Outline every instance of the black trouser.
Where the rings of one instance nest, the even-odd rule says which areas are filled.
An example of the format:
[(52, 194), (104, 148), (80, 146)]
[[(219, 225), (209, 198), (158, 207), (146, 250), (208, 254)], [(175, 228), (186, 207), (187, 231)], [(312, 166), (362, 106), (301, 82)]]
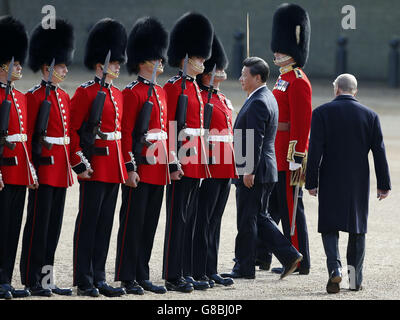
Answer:
[(105, 273), (105, 266), (107, 257), (115, 210), (117, 199), (119, 184), (94, 181), (80, 181), (80, 187), (79, 210), (75, 224), (74, 241), (74, 249), (73, 260), (74, 270), (73, 285), (78, 286), (83, 289), (89, 288), (98, 282), (106, 280)]
[(42, 268), (45, 266), (53, 267), (55, 253), (61, 231), (63, 216), (66, 193), (66, 188), (60, 188), (47, 185), (40, 185), (38, 189), (34, 190), (29, 190), (27, 216), (27, 218), (24, 229), (20, 266), (21, 280), (22, 284), (28, 287), (33, 287), (41, 285), (42, 277), (46, 275), (47, 271), (42, 275)]
[(166, 207), (167, 211), (165, 237), (164, 242), (163, 273), (163, 279), (169, 280), (171, 281), (176, 280), (183, 276), (184, 243), (186, 228), (193, 228), (188, 223), (193, 212), (189, 205), (192, 199), (198, 191), (200, 179), (195, 178), (183, 177), (178, 181), (174, 181), (169, 185), (167, 187), (167, 200)]
[(20, 233), (26, 193), (26, 186), (5, 184), (4, 188), (0, 193), (0, 284), (11, 284), (19, 238)]
[(269, 196), (274, 185), (274, 183), (263, 184), (255, 183), (252, 188), (248, 188), (241, 182), (236, 185), (237, 223), (238, 232), (235, 242), (235, 258), (236, 262), (233, 270), (245, 276), (253, 276), (255, 272), (256, 244), (258, 235), (266, 248), (274, 254), (283, 265), (287, 265), (298, 256), (297, 250), (292, 246), (290, 242), (280, 231), (268, 212), (264, 209), (268, 203)]
[[(350, 288), (360, 287), (363, 278), (362, 273), (363, 264), (365, 253), (365, 234), (359, 234), (349, 233), (347, 252), (347, 259)], [(338, 245), (339, 236), (339, 232), (333, 232), (329, 233), (323, 233), (322, 237), (325, 253), (327, 257), (327, 265), (329, 276), (330, 276), (333, 270), (342, 268), (342, 267)]]
[(199, 198), (197, 209), (197, 216), (193, 241), (193, 272), (193, 276), (197, 279), (206, 275), (210, 276), (217, 273), (218, 255), (221, 221), (229, 195), (231, 184), (231, 179), (215, 179), (211, 178), (203, 180), (200, 189), (198, 198)]
[(149, 264), (154, 238), (158, 224), (163, 197), (164, 186), (144, 183), (140, 182), (137, 188), (133, 188), (122, 185), (122, 202), (120, 212), (120, 224), (118, 234), (117, 251), (115, 273), (115, 281), (149, 280)]
[[(298, 201), (295, 224), (295, 232), (294, 236), (290, 236), (291, 224), (291, 220), (293, 212), (293, 200), (295, 187), (289, 187), (290, 172), (282, 171), (278, 171), (278, 182), (275, 186), (271, 194), (268, 209), (268, 211), (277, 225), (281, 221), (284, 234), (298, 250), (303, 255), (303, 259), (300, 264), (300, 268), (309, 269), (310, 267), (310, 259), (308, 233), (304, 208), (302, 199), (303, 193), (301, 187), (299, 191)], [(257, 258), (263, 261), (271, 263), (272, 255), (264, 245), (260, 241), (257, 250)]]

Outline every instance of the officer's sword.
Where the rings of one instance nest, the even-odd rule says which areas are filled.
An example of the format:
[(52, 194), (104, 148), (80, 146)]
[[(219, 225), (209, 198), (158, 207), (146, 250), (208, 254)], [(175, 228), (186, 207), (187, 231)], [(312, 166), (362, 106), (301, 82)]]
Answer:
[(296, 220), (297, 209), (298, 203), (298, 198), (300, 186), (300, 181), (302, 173), (302, 167), (300, 167), (299, 170), (299, 181), (297, 185), (295, 186), (295, 190), (293, 202), (293, 210), (292, 214), (291, 227), (290, 236), (293, 236), (295, 232)]

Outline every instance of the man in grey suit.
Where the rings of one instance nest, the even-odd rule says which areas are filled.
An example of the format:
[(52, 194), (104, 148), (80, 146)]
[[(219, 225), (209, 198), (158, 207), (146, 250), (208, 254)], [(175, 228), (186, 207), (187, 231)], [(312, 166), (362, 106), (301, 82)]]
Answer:
[[(236, 186), (237, 220), (237, 226), (238, 232), (235, 243), (235, 265), (231, 273), (221, 275), (236, 278), (255, 279), (255, 269), (257, 232), (262, 241), (268, 246), (284, 267), (281, 279), (293, 272), (302, 256), (291, 244), (289, 240), (280, 232), (277, 226), (267, 211), (269, 197), (273, 187), (277, 180), (277, 168), (274, 145), (278, 122), (278, 108), (275, 98), (266, 85), (266, 81), (269, 75), (269, 65), (262, 59), (255, 56), (245, 59), (240, 80), (243, 90), (247, 92), (248, 97), (237, 117), (234, 127), (235, 135), (235, 155), (239, 176), (234, 182)], [(245, 159), (242, 163), (240, 159)]]
[(347, 258), (350, 286), (350, 290), (359, 291), (362, 287), (362, 271), (365, 252), (365, 235), (367, 228), (369, 193), (369, 165), (368, 156), (370, 149), (373, 154), (377, 184), (377, 197), (381, 200), (388, 196), (391, 186), (388, 166), (379, 118), (375, 112), (359, 103), (355, 98), (357, 90), (357, 79), (351, 74), (341, 74), (334, 82), (334, 90), (336, 97), (333, 101), (320, 106), (313, 111), (307, 167), (306, 188), (312, 196), (318, 195), (319, 202), (318, 217), (318, 230), (321, 234), (326, 255), (329, 278), (326, 289), (328, 293), (336, 293), (340, 291), (339, 283), (342, 279), (340, 258), (338, 248), (339, 231), (348, 232), (349, 236), (347, 251)]

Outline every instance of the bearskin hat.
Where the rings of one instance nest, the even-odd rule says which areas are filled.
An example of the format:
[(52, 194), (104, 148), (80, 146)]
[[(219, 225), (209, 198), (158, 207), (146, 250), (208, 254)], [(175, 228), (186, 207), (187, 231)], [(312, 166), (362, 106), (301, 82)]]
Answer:
[(27, 33), (23, 24), (11, 16), (7, 16), (0, 17), (0, 36), (2, 43), (0, 51), (0, 65), (9, 62), (14, 55), (14, 61), (19, 61), (22, 66), (25, 61), (27, 52), (28, 44), (28, 37)]
[(186, 54), (190, 57), (197, 56), (206, 59), (210, 59), (213, 36), (213, 27), (210, 21), (203, 15), (198, 13), (188, 12), (179, 18), (176, 22), (170, 34), (170, 38), (168, 52), (167, 51), (169, 65), (172, 67), (179, 67), (181, 60), (185, 58)]
[(161, 59), (166, 62), (166, 51), (168, 44), (168, 34), (161, 23), (156, 18), (150, 17), (144, 17), (137, 20), (130, 33), (128, 38), (127, 51), (128, 60), (127, 63), (127, 69), (130, 74), (139, 72), (139, 64), (149, 60), (156, 60)]
[(308, 13), (300, 6), (293, 4), (283, 4), (278, 7), (274, 15), (273, 20), (271, 45), (271, 49), (274, 53), (277, 52), (289, 55), (289, 56), (293, 57), (298, 67), (303, 67), (307, 61), (309, 50), (311, 28)]
[(126, 31), (123, 25), (117, 21), (110, 18), (105, 18), (98, 21), (90, 30), (85, 50), (84, 63), (89, 70), (94, 70), (96, 64), (99, 63), (103, 64), (109, 50), (111, 50), (110, 62), (114, 61), (118, 61), (122, 64), (126, 62), (126, 54), (127, 36)]
[(214, 34), (212, 46), (212, 52), (211, 57), (207, 60), (205, 61), (204, 66), (205, 68), (203, 73), (207, 73), (211, 72), (215, 64), (216, 66), (216, 70), (224, 70), (227, 68), (228, 64), (228, 59), (223, 46), (218, 37)]
[(74, 37), (73, 26), (63, 19), (56, 18), (56, 29), (43, 29), (41, 22), (35, 27), (30, 38), (29, 51), (29, 66), (35, 73), (45, 64), (50, 65), (53, 59), (55, 59), (55, 64), (64, 64), (69, 65), (72, 63), (74, 51)]

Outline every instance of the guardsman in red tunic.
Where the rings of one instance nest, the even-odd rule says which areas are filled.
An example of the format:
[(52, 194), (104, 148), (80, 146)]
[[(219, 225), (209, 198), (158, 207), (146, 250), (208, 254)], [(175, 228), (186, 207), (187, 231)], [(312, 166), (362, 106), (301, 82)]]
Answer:
[[(10, 16), (2, 16), (0, 20), (0, 37), (2, 41), (2, 47), (0, 51), (0, 118), (0, 122), (7, 124), (7, 120), (3, 120), (8, 118), (8, 125), (1, 129), (0, 143), (0, 298), (10, 299), (14, 297), (26, 297), (30, 295), (29, 290), (15, 290), (11, 285), (24, 207), (26, 191), (26, 187), (34, 189), (38, 187), (37, 177), (33, 166), (30, 161), (29, 149), (27, 142), (28, 129), (27, 122), (27, 109), (25, 95), (14, 88), (14, 82), (22, 77), (22, 65), (25, 60), (28, 44), (27, 34), (22, 23)], [(8, 76), (10, 67), (12, 72), (11, 77)], [(3, 118), (4, 113), (8, 114)], [(15, 62), (11, 66), (11, 61)]]
[(207, 103), (210, 90), (212, 71), (215, 65), (216, 69), (210, 102), (213, 106), (209, 130), (208, 141), (210, 145), (209, 166), (212, 178), (204, 179), (201, 184), (200, 188), (196, 222), (193, 244), (193, 275), (196, 280), (207, 280), (212, 286), (213, 282), (226, 286), (233, 284), (233, 278), (224, 278), (219, 275), (217, 269), (221, 220), (229, 196), (232, 178), (237, 178), (237, 174), (234, 156), (232, 115), (233, 107), (229, 99), (220, 91), (219, 86), (222, 81), (226, 80), (225, 70), (229, 63), (222, 44), (214, 34), (211, 58), (204, 63), (205, 68), (203, 73), (197, 77), (203, 101)]
[[(188, 55), (187, 72), (186, 78), (182, 71), (166, 83), (164, 87), (167, 94), (168, 112), (168, 118), (169, 126), (173, 127), (176, 120), (184, 118), (183, 132), (178, 136), (171, 127), (168, 132), (170, 147), (170, 155), (174, 151), (181, 164), (184, 175), (180, 180), (173, 180), (171, 184), (167, 186), (167, 218), (164, 247), (163, 277), (166, 281), (167, 290), (174, 290), (184, 292), (190, 292), (194, 289), (206, 289), (210, 285), (205, 281), (195, 281), (191, 275), (191, 270), (184, 270), (183, 259), (192, 259), (184, 256), (184, 245), (191, 245), (193, 241), (186, 241), (185, 232), (192, 232), (194, 226), (189, 222), (196, 220), (191, 218), (194, 210), (189, 210), (189, 203), (199, 190), (200, 180), (211, 176), (207, 163), (204, 138), (204, 105), (199, 88), (195, 80), (196, 75), (202, 73), (204, 69), (203, 62), (211, 56), (213, 28), (209, 20), (201, 14), (193, 13), (185, 13), (175, 24), (171, 32), (168, 53), (168, 61), (171, 67), (184, 69), (185, 56)], [(184, 93), (187, 97), (187, 109), (185, 114), (184, 108), (177, 107), (179, 97), (182, 93), (182, 81), (184, 81), (185, 87)], [(171, 174), (177, 171), (176, 159), (172, 157), (168, 160), (171, 164)], [(179, 150), (174, 149), (178, 138), (183, 145)]]
[[(56, 29), (43, 29), (41, 23), (36, 26), (30, 39), (29, 54), (29, 65), (34, 72), (41, 70), (43, 77), (42, 82), (26, 92), (28, 115), (28, 140), (31, 147), (33, 163), (35, 167), (40, 185), (38, 189), (29, 191), (27, 220), (24, 229), (22, 251), (20, 264), (21, 280), (34, 296), (51, 296), (52, 292), (61, 295), (72, 295), (72, 289), (61, 289), (54, 284), (54, 259), (62, 224), (65, 200), (67, 188), (73, 184), (72, 171), (70, 165), (69, 133), (70, 101), (69, 95), (58, 86), (65, 78), (68, 71), (67, 66), (72, 62), (74, 47), (74, 38), (72, 25), (61, 19), (56, 19)], [(54, 58), (54, 70), (49, 84), (49, 68)], [(43, 112), (46, 106), (41, 104), (47, 99), (50, 103), (49, 113)], [(40, 122), (48, 123), (43, 132), (39, 132)], [(42, 145), (39, 139), (44, 139), (48, 144)], [(42, 279), (47, 275), (48, 280)]]
[[(311, 123), (312, 107), (311, 103), (312, 91), (311, 85), (306, 75), (301, 68), (305, 65), (308, 56), (310, 32), (310, 24), (307, 12), (297, 5), (285, 4), (278, 8), (274, 15), (271, 46), (274, 56), (274, 63), (280, 67), (280, 75), (272, 91), (277, 101), (279, 109), (279, 121), (275, 144), (278, 169), (278, 181), (270, 197), (269, 212), (277, 223), (281, 220), (284, 233), (304, 257), (297, 270), (301, 274), (305, 275), (309, 273), (310, 265), (309, 242), (301, 188), (303, 182)], [(299, 189), (295, 223), (294, 236), (290, 235), (294, 207), (295, 203), (294, 199), (296, 184), (300, 184)], [(271, 271), (280, 273), (282, 268), (275, 268)]]
[[(143, 294), (145, 290), (163, 294), (168, 290), (163, 286), (156, 286), (149, 279), (149, 262), (162, 204), (165, 185), (170, 183), (170, 175), (168, 165), (167, 126), (167, 101), (164, 89), (155, 82), (158, 75), (162, 73), (168, 41), (168, 33), (157, 19), (150, 16), (137, 20), (128, 38), (127, 53), (128, 58), (127, 65), (129, 73), (139, 74), (137, 80), (133, 81), (123, 90), (124, 110), (122, 121), (122, 149), (125, 163), (128, 174), (128, 179), (122, 187), (122, 203), (120, 211), (120, 221), (116, 261), (115, 280), (121, 281), (127, 293)], [(138, 174), (141, 179), (138, 183)]]
[[(128, 176), (126, 170), (122, 153), (121, 136), (121, 125), (123, 109), (123, 99), (122, 92), (112, 84), (112, 80), (118, 77), (120, 64), (125, 63), (126, 57), (125, 53), (127, 38), (125, 28), (118, 22), (108, 17), (97, 22), (90, 31), (86, 46), (84, 62), (87, 69), (95, 71), (95, 79), (82, 84), (76, 91), (71, 101), (71, 163), (73, 170), (77, 173), (80, 186), (79, 211), (76, 220), (74, 236), (73, 269), (73, 284), (78, 287), (78, 295), (91, 296), (98, 296), (99, 292), (107, 296), (119, 296), (125, 294), (125, 290), (121, 288), (114, 288), (107, 284), (106, 279), (105, 267), (109, 245), (118, 193), (119, 183), (125, 183)], [(96, 96), (104, 96), (104, 105), (101, 113), (97, 113), (101, 104), (94, 103)], [(109, 51), (111, 54), (108, 69), (104, 64)], [(106, 75), (103, 79), (103, 70)]]

